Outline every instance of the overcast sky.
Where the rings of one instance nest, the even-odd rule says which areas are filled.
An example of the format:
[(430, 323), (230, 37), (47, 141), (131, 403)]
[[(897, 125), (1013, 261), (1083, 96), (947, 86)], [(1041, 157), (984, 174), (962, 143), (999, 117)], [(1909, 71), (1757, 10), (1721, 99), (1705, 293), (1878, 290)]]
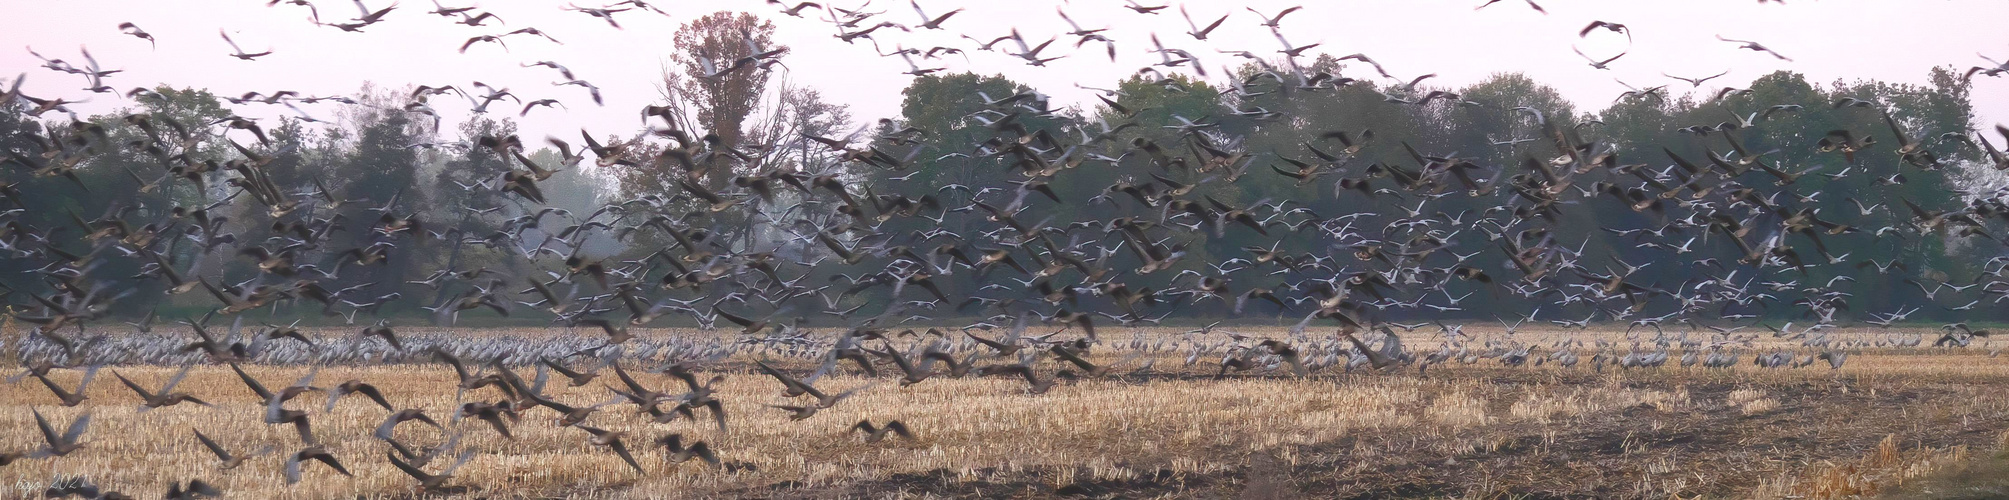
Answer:
[[(1119, 0), (921, 1), (931, 15), (962, 8), (940, 31), (882, 29), (875, 34), (881, 48), (952, 46), (972, 53), (917, 63), (956, 71), (1000, 73), (1054, 96), (1064, 105), (1092, 101), (1091, 93), (1073, 85), (1105, 86), (1158, 59), (1147, 52), (1150, 34), (1201, 57), (1218, 83), (1222, 67), (1240, 63), (1216, 49), (1274, 53), (1281, 45), (1244, 5), (1269, 14), (1303, 2), (1305, 8), (1282, 19), (1283, 33), (1293, 44), (1323, 43), (1310, 53), (1369, 54), (1399, 78), (1437, 73), (1426, 85), (1455, 88), (1500, 72), (1520, 71), (1557, 88), (1583, 111), (1601, 108), (1626, 89), (1617, 79), (1637, 86), (1668, 85), (1679, 94), (1690, 87), (1660, 74), (1696, 77), (1730, 71), (1704, 86), (1740, 86), (1779, 68), (1803, 73), (1816, 82), (1862, 79), (1923, 83), (1930, 67), (1986, 64), (1977, 54), (2009, 59), (2009, 32), (1999, 27), (2009, 8), (2003, 0), (1791, 0), (1785, 5), (1747, 0), (1541, 0), (1546, 16), (1519, 0), (1506, 0), (1476, 11), (1482, 0), (1193, 1), (1183, 4), (1202, 25), (1226, 13), (1229, 19), (1204, 42), (1189, 36), (1177, 3), (1153, 16), (1132, 12)], [(676, 26), (717, 9), (748, 11), (776, 21), (778, 42), (792, 48), (777, 79), (821, 89), (829, 100), (850, 105), (859, 121), (897, 114), (908, 66), (898, 58), (878, 57), (870, 40), (842, 43), (814, 8), (801, 19), (782, 16), (777, 7), (755, 1), (662, 1), (668, 16), (636, 10), (615, 15), (623, 29), (564, 7), (566, 2), (486, 0), (479, 8), (496, 13), (507, 24), (472, 28), (429, 13), (433, 2), (408, 0), (360, 35), (311, 24), (306, 6), (265, 7), (262, 0), (0, 0), (7, 27), (0, 31), (0, 80), (27, 71), (26, 93), (37, 96), (90, 100), (77, 111), (93, 114), (132, 104), (119, 96), (86, 92), (83, 77), (44, 70), (27, 49), (80, 64), (79, 46), (87, 46), (104, 69), (121, 69), (106, 82), (119, 90), (161, 84), (207, 88), (223, 95), (291, 90), (310, 95), (349, 95), (365, 80), (388, 86), (485, 83), (510, 89), (525, 99), (559, 98), (570, 110), (535, 109), (524, 121), (525, 136), (629, 133), (638, 126), (637, 108), (658, 99), (654, 88)], [(1041, 68), (999, 53), (977, 52), (964, 35), (990, 40), (1016, 27), (1034, 42), (1061, 36), (1043, 55), (1068, 55)], [(2009, 78), (1977, 78), (1973, 94), (1981, 126), (2009, 119)], [(1107, 27), (1120, 52), (1112, 63), (1098, 43), (1076, 50), (1056, 6), (1088, 29)], [(594, 106), (579, 87), (555, 87), (556, 71), (519, 65), (542, 60), (558, 61), (604, 90), (606, 106)], [(552, 34), (562, 45), (523, 35), (457, 52), (466, 38), (533, 26)], [(905, 0), (874, 0), (868, 10), (885, 12), (879, 19), (915, 25), (919, 19)], [(352, 0), (314, 0), (324, 21), (358, 16)], [(1715, 36), (1758, 41), (1793, 59), (1789, 62), (1716, 40)], [(1593, 20), (1626, 24), (1633, 37), (1600, 30), (1581, 40), (1576, 32)], [(255, 61), (235, 60), (217, 30), (226, 30), (247, 52), (274, 51)], [(1629, 51), (1606, 71), (1591, 68), (1571, 47), (1600, 58)], [(158, 47), (119, 32), (121, 22), (132, 22), (158, 38)], [(249, 104), (235, 108), (249, 117), (276, 117), (285, 108)], [(466, 117), (465, 107), (436, 103), (451, 123)], [(334, 119), (332, 107), (301, 106), (317, 118)], [(1345, 76), (1377, 79), (1369, 68), (1355, 66)], [(498, 105), (491, 114), (515, 117), (519, 107)], [(372, 10), (392, 4), (386, 0), (366, 0)]]

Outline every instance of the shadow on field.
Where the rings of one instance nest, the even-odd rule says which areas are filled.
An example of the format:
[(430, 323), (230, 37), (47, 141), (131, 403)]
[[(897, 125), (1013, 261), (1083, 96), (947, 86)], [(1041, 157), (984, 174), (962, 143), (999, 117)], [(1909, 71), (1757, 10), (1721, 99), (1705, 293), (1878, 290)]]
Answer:
[[(1968, 421), (1905, 410), (1953, 404), (1972, 394), (1957, 386), (1928, 384), (1867, 390), (1844, 378), (1826, 382), (1761, 384), (1779, 406), (1755, 413), (1732, 405), (1705, 405), (1668, 412), (1643, 404), (1584, 419), (1552, 423), (1506, 422), (1448, 433), (1412, 432), (1361, 433), (1332, 441), (1280, 450), (1221, 449), (1211, 472), (1177, 472), (1148, 460), (1115, 464), (1131, 471), (1124, 479), (1100, 479), (1086, 468), (1029, 467), (1018, 471), (976, 470), (966, 475), (944, 470), (898, 475), (879, 481), (820, 486), (788, 482), (730, 492), (733, 496), (779, 498), (833, 498), (918, 496), (956, 498), (1449, 498), (1667, 498), (1670, 492), (1684, 497), (1741, 498), (1766, 481), (1805, 473), (1803, 466), (1830, 461), (1851, 461), (1870, 453), (1889, 437), (1907, 452), (1965, 447), (1995, 453), (2009, 420)], [(1892, 498), (2009, 498), (2009, 458), (2001, 455), (1910, 483)], [(1627, 381), (1626, 386), (1662, 390), (1685, 389), (1695, 401), (1722, 401), (1749, 383), (1691, 380)], [(1514, 401), (1517, 388), (1527, 382), (1508, 373), (1491, 381), (1499, 391), (1494, 404)], [(1595, 375), (1581, 375), (1580, 383), (1592, 383)]]
[(1986, 458), (1955, 466), (1899, 488), (1879, 498), (1898, 500), (1976, 500), (2009, 498), (2009, 450), (2002, 450)]

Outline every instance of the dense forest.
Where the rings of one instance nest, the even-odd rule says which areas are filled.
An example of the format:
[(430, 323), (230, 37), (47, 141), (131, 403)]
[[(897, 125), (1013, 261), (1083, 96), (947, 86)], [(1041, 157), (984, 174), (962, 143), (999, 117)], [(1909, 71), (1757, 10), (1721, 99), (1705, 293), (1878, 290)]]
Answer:
[[(69, 121), (59, 111), (0, 105), (0, 148), (17, 159), (7, 169), (8, 253), (43, 252), (109, 279), (118, 317), (198, 315), (216, 306), (208, 293), (187, 293), (199, 279), (246, 284), (281, 264), (341, 295), (337, 301), (283, 300), (264, 320), (330, 322), (427, 315), (494, 280), (507, 289), (509, 321), (553, 322), (527, 287), (536, 281), (564, 296), (610, 298), (605, 284), (567, 277), (615, 275), (669, 284), (716, 255), (750, 255), (809, 265), (798, 275), (735, 261), (767, 275), (760, 285), (811, 289), (771, 303), (714, 294), (668, 297), (826, 324), (818, 310), (909, 308), (900, 315), (983, 317), (987, 306), (1020, 292), (1106, 302), (1114, 279), (1147, 299), (1124, 323), (1165, 317), (1293, 322), (1309, 310), (1308, 277), (1380, 272), (1390, 290), (1366, 305), (1386, 318), (1625, 321), (1682, 312), (1691, 317), (1882, 319), (1917, 308), (1907, 319), (2000, 317), (2001, 290), (1969, 286), (1999, 270), (2005, 235), (1999, 222), (1900, 229), (1981, 198), (2003, 184), (1980, 147), (1967, 82), (1949, 68), (1932, 68), (1926, 85), (1865, 81), (1812, 82), (1791, 71), (1767, 74), (1732, 89), (1675, 84), (1631, 91), (1611, 102), (1572, 103), (1541, 82), (1508, 72), (1462, 88), (1377, 83), (1362, 66), (1325, 55), (1292, 72), (1257, 61), (1209, 81), (1148, 71), (1107, 85), (1097, 105), (1064, 106), (1005, 76), (927, 73), (906, 88), (899, 117), (857, 117), (809, 89), (747, 70), (719, 79), (695, 61), (750, 50), (736, 36), (773, 30), (753, 16), (721, 13), (693, 22), (677, 35), (681, 66), (665, 70), (662, 105), (646, 109), (647, 128), (612, 123), (565, 138), (521, 138), (506, 111), (443, 124), (422, 105), (437, 89), (367, 84), (343, 101), (339, 119), (314, 124), (291, 116), (253, 122), (232, 111), (261, 101), (165, 86), (134, 94), (128, 109)], [(984, 265), (936, 264), (937, 300), (893, 301), (879, 261), (846, 254), (924, 255), (946, 243)], [(1203, 237), (1127, 243), (1176, 249), (1184, 261), (1155, 273), (1118, 243), (1088, 266), (1071, 249), (1086, 241), (1124, 241), (1108, 220), (1184, 226)], [(43, 258), (0, 258), (10, 305), (26, 312), (59, 281)], [(100, 232), (110, 223), (167, 238), (157, 259), (111, 258), (120, 245), (30, 244)], [(1532, 206), (1511, 179), (1540, 172), (1557, 156), (1580, 174), (1548, 207)], [(77, 140), (77, 164), (50, 176), (37, 139), (61, 136)], [(1739, 246), (1769, 238), (1791, 248), (1796, 261), (1771, 267)], [(1235, 279), (1234, 297), (1187, 293), (1206, 277), (1262, 267)], [(1763, 221), (1709, 219), (1725, 198), (1758, 203)], [(1554, 270), (1535, 277), (1512, 257), (1534, 247), (1549, 248)], [(1614, 275), (1659, 297), (1589, 296)], [(514, 164), (557, 170), (528, 191), (513, 188)], [(1003, 218), (1050, 237), (1043, 243), (997, 235)], [(1878, 144), (1855, 154), (1830, 143), (1838, 129)], [(1423, 187), (1416, 172), (1450, 166), (1458, 181)], [(252, 187), (267, 181), (311, 206), (287, 206)], [(1720, 170), (1739, 184), (1711, 193), (1701, 174)], [(413, 242), (386, 239), (383, 227), (409, 223)], [(481, 322), (502, 312), (476, 308), (460, 319)], [(1334, 78), (1323, 83), (1295, 81), (1307, 73)], [(1558, 135), (1583, 147), (1558, 152)], [(915, 260), (951, 260), (945, 251)], [(417, 243), (426, 251), (386, 251)], [(688, 323), (672, 314), (657, 325)]]

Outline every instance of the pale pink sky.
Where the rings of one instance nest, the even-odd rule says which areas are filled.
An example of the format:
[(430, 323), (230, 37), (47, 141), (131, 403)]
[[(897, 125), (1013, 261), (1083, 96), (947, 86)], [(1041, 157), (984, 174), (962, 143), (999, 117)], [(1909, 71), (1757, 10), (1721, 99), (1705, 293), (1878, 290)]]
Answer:
[[(1104, 86), (1158, 59), (1146, 51), (1150, 34), (1200, 56), (1218, 83), (1222, 66), (1240, 63), (1215, 49), (1274, 53), (1279, 44), (1244, 5), (1270, 14), (1301, 2), (1306, 8), (1283, 19), (1284, 34), (1295, 44), (1324, 43), (1312, 52), (1369, 54), (1401, 78), (1436, 72), (1429, 84), (1455, 88), (1498, 72), (1521, 71), (1558, 88), (1583, 109), (1599, 109), (1625, 89), (1614, 78), (1639, 86), (1668, 84), (1679, 93), (1690, 87), (1659, 75), (1703, 76), (1731, 70), (1708, 85), (1740, 85), (1777, 68), (1805, 73), (1815, 82), (1862, 78), (1921, 83), (1932, 65), (1983, 65), (1976, 52), (2009, 59), (2009, 33), (1998, 24), (2009, 17), (2009, 2), (1997, 0), (1790, 0), (1785, 6), (1748, 0), (1542, 0), (1548, 16), (1534, 12), (1521, 0), (1507, 0), (1475, 12), (1480, 0), (1392, 0), (1185, 2), (1202, 24), (1227, 13), (1229, 20), (1204, 43), (1189, 36), (1176, 4), (1156, 15), (1134, 14), (1120, 1), (921, 1), (931, 15), (963, 7), (940, 31), (879, 30), (881, 46), (974, 48), (961, 34), (988, 39), (1017, 28), (1036, 43), (1068, 30), (1053, 8), (1059, 6), (1084, 27), (1109, 27), (1120, 53), (1112, 64), (1097, 43), (1076, 51), (1065, 35), (1044, 54), (1070, 56), (1039, 69), (997, 52), (920, 62), (928, 66), (1006, 75), (1057, 97), (1062, 105), (1092, 102), (1091, 94), (1072, 85)], [(842, 44), (828, 22), (781, 16), (774, 7), (754, 0), (660, 2), (671, 16), (635, 11), (618, 14), (621, 31), (585, 14), (563, 10), (566, 2), (487, 0), (479, 4), (508, 23), (471, 28), (428, 13), (433, 2), (406, 0), (382, 22), (359, 34), (311, 25), (305, 6), (266, 7), (259, 0), (0, 0), (9, 20), (0, 32), (0, 80), (28, 71), (25, 92), (40, 97), (89, 98), (78, 110), (98, 113), (131, 103), (115, 95), (85, 93), (83, 77), (44, 70), (25, 48), (81, 64), (78, 45), (86, 45), (105, 69), (124, 69), (106, 82), (121, 90), (160, 83), (208, 88), (224, 95), (292, 90), (311, 95), (347, 95), (367, 80), (386, 85), (466, 85), (476, 80), (511, 89), (525, 99), (557, 98), (570, 110), (537, 109), (524, 124), (526, 137), (575, 136), (581, 126), (599, 133), (631, 133), (638, 125), (636, 109), (657, 99), (653, 86), (677, 25), (718, 9), (751, 11), (777, 22), (777, 41), (792, 47), (782, 78), (821, 89), (830, 100), (849, 104), (860, 121), (897, 114), (907, 66), (898, 58), (877, 57), (870, 43)], [(2009, 78), (1978, 78), (1973, 93), (1981, 126), (2009, 119)], [(1630, 52), (1607, 71), (1590, 68), (1571, 46), (1605, 57), (1627, 47), (1623, 35), (1601, 31), (1579, 40), (1577, 31), (1593, 19), (1626, 24), (1635, 30)], [(556, 71), (518, 65), (543, 60), (556, 60), (604, 90), (607, 105), (596, 108), (578, 87), (554, 87)], [(530, 26), (547, 31), (564, 45), (520, 35), (508, 39), (509, 49), (481, 43), (462, 55), (456, 51), (467, 38)], [(869, 10), (886, 12), (880, 18), (913, 25), (918, 19), (905, 0), (875, 0)], [(1788, 63), (1714, 39), (1716, 35), (1759, 41), (1794, 59)], [(248, 52), (272, 49), (275, 54), (250, 63), (232, 58), (217, 29), (225, 29)], [(348, 0), (314, 0), (325, 20), (356, 17), (358, 8)], [(159, 39), (158, 49), (118, 31), (118, 23), (132, 21)], [(279, 106), (237, 106), (246, 116), (269, 117), (286, 111)], [(465, 107), (436, 103), (451, 124), (466, 116)], [(321, 119), (335, 118), (329, 106), (301, 106)], [(1372, 70), (1356, 65), (1346, 76), (1373, 79)], [(498, 105), (491, 113), (515, 117), (519, 107)], [(391, 4), (386, 0), (368, 0), (372, 10)]]

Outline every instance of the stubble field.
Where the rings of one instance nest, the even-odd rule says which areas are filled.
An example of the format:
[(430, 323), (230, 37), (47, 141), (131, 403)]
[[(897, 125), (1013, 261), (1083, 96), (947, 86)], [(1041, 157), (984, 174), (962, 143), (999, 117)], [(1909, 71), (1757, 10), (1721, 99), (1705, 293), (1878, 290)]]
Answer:
[[(638, 474), (582, 429), (558, 427), (551, 409), (526, 409), (507, 440), (481, 420), (447, 421), (459, 402), (500, 398), (493, 387), (458, 393), (455, 373), (440, 363), (321, 367), (314, 385), (323, 387), (353, 378), (374, 384), (398, 408), (418, 408), (462, 435), (461, 448), (475, 453), (451, 480), (452, 494), (479, 498), (892, 497), (1235, 497), (1838, 498), (1885, 493), (1933, 498), (2004, 493), (1984, 481), (2009, 436), (2009, 359), (1991, 355), (1991, 348), (1875, 347), (1895, 335), (1873, 331), (1835, 332), (1833, 336), (1860, 342), (1842, 367), (1762, 368), (1750, 364), (1751, 353), (1784, 350), (1811, 355), (1798, 341), (1764, 338), (1723, 348), (1743, 354), (1733, 368), (1680, 367), (1678, 345), (1665, 367), (1596, 367), (1595, 352), (1617, 357), (1633, 350), (1624, 334), (1521, 330), (1511, 340), (1538, 346), (1527, 365), (1509, 367), (1492, 358), (1452, 359), (1422, 371), (1412, 364), (1384, 370), (1328, 368), (1299, 379), (1282, 366), (1217, 375), (1223, 350), (1191, 358), (1192, 345), (1233, 344), (1219, 332), (1196, 336), (1165, 328), (1106, 331), (1088, 360), (1113, 367), (1102, 377), (1081, 376), (1034, 395), (1019, 376), (939, 376), (905, 387), (890, 376), (868, 378), (848, 363), (813, 384), (827, 392), (864, 389), (802, 421), (768, 405), (802, 404), (751, 362), (765, 359), (800, 377), (817, 367), (808, 355), (748, 348), (695, 368), (701, 378), (717, 374), (728, 425), (722, 432), (703, 409), (694, 418), (656, 424), (630, 404), (607, 405), (584, 425), (623, 432), (645, 472)], [(356, 395), (324, 412), (325, 397), (313, 392), (286, 406), (308, 411), (315, 437), (355, 475), (347, 478), (315, 462), (294, 486), (283, 481), (284, 457), (303, 446), (291, 426), (264, 424), (265, 404), (226, 366), (199, 363), (177, 389), (214, 404), (211, 408), (187, 404), (139, 412), (140, 399), (111, 376), (114, 370), (144, 387), (156, 388), (179, 369), (160, 365), (106, 366), (79, 407), (65, 407), (33, 378), (0, 387), (0, 452), (27, 452), (44, 445), (30, 409), (41, 411), (58, 429), (85, 412), (92, 418), (82, 449), (66, 456), (18, 461), (0, 469), (0, 498), (34, 498), (55, 479), (80, 476), (99, 486), (151, 498), (173, 481), (205, 480), (235, 498), (411, 498), (431, 495), (387, 461), (388, 445), (369, 436), (390, 412)], [(576, 407), (607, 401), (620, 382), (604, 369), (600, 378), (578, 388), (552, 376), (545, 395)], [(672, 433), (713, 446), (725, 467), (669, 462), (655, 439)], [(200, 430), (237, 454), (273, 449), (234, 470), (222, 470), (191, 431)], [(904, 422), (916, 437), (868, 443), (850, 427), (859, 420)], [(683, 381), (647, 370), (661, 363), (625, 359), (622, 366), (644, 385), (670, 394), (684, 391)], [(248, 363), (243, 369), (271, 388), (285, 387), (309, 368)], [(398, 441), (427, 447), (446, 441), (446, 432), (412, 421), (398, 428)], [(1586, 343), (1575, 367), (1546, 362), (1564, 336)], [(461, 330), (454, 337), (572, 335), (562, 330)], [(1443, 340), (1419, 330), (1404, 339), (1411, 352), (1432, 353)], [(652, 329), (643, 336), (729, 338), (730, 334)], [(349, 330), (309, 330), (325, 346), (340, 346)], [(82, 372), (58, 369), (49, 378), (72, 389)], [(1242, 329), (1240, 334), (1284, 339), (1283, 330)], [(1062, 364), (1040, 363), (1041, 378), (1053, 377)], [(1466, 334), (1506, 341), (1499, 333), (1472, 328)], [(979, 357), (978, 366), (1012, 362)], [(425, 468), (437, 473), (450, 456)]]

